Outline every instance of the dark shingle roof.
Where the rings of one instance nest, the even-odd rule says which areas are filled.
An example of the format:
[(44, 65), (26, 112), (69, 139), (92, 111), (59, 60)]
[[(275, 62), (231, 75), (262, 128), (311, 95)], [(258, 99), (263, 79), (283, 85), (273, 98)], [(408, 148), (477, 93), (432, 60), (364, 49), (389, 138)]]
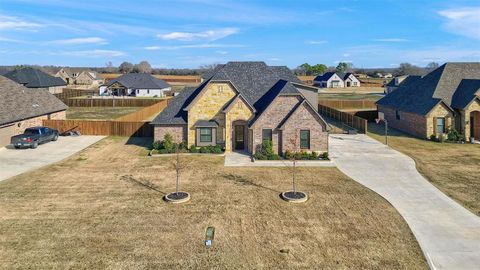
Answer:
[(201, 75), (201, 78), (205, 80), (207, 80), (211, 78), (219, 69), (223, 68), (224, 64), (219, 64), (217, 65), (212, 69)]
[(67, 84), (61, 78), (52, 76), (40, 70), (28, 67), (7, 72), (4, 76), (20, 84), (24, 85), (29, 88), (42, 88), (58, 86), (64, 86)]
[(443, 65), (421, 78), (417, 78), (416, 80), (405, 86), (400, 86), (399, 88), (378, 101), (377, 104), (394, 108), (403, 111), (413, 112), (418, 114), (425, 115), (437, 104), (442, 100), (447, 106), (452, 106), (452, 98), (463, 79), (480, 79), (480, 63), (476, 62), (470, 63), (447, 63)]
[(334, 72), (327, 72), (321, 75), (316, 76), (314, 79), (314, 81), (327, 81), (336, 73)]
[(117, 82), (124, 86), (128, 88), (135, 89), (162, 89), (170, 87), (170, 85), (164, 81), (156, 78), (150, 74), (144, 73), (127, 73), (115, 79), (111, 80), (108, 84), (108, 87)]
[(218, 123), (215, 121), (199, 120), (194, 124), (194, 127), (218, 127)]
[(463, 109), (476, 97), (480, 97), (476, 95), (476, 94), (480, 95), (479, 90), (480, 92), (480, 79), (466, 79), (462, 80), (458, 88), (455, 92), (452, 98), (452, 102), (451, 107), (458, 109)]
[(156, 116), (152, 122), (152, 124), (187, 124), (187, 112), (182, 109), (189, 105), (196, 95), (208, 84), (209, 80), (207, 80), (198, 87), (187, 87), (176, 96), (170, 100), (168, 105), (160, 114)]
[(18, 121), (55, 112), (66, 110), (68, 107), (53, 95), (48, 92), (48, 90), (41, 89), (33, 91), (5, 77), (0, 76), (0, 125)]
[(287, 67), (279, 66), (268, 66), (263, 62), (229, 62), (224, 65), (218, 65), (215, 73), (211, 75), (209, 79), (200, 85), (197, 89), (189, 91), (184, 91), (178, 96), (170, 101), (170, 105), (155, 118), (152, 124), (187, 124), (186, 113), (181, 111), (192, 101), (208, 82), (222, 82), (227, 81), (231, 82), (245, 100), (254, 107), (258, 114), (260, 114), (265, 105), (268, 104), (268, 100), (282, 92), (282, 94), (295, 93), (299, 93), (290, 82), (301, 84), (301, 82)]

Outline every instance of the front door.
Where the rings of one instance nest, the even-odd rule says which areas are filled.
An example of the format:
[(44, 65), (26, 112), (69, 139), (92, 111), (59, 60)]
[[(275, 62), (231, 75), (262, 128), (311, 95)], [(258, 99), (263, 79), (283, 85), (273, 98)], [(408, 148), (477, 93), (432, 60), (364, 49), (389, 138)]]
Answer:
[(244, 126), (238, 125), (236, 126), (235, 127), (235, 149), (238, 150), (243, 150), (244, 148), (244, 143), (245, 139), (244, 132)]

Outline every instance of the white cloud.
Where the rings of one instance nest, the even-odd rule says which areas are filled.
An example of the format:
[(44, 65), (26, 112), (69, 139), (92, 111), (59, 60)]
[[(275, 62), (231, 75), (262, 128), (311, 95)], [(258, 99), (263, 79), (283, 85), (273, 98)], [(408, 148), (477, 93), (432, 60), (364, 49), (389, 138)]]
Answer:
[(146, 50), (176, 50), (180, 49), (199, 48), (234, 48), (245, 47), (244, 45), (236, 44), (222, 44), (208, 43), (204, 43), (202, 44), (181, 45), (173, 46), (148, 46), (143, 48)]
[(123, 56), (126, 54), (125, 53), (121, 51), (111, 50), (85, 50), (81, 51), (68, 51), (57, 53), (54, 54), (65, 55), (80, 57), (90, 57), (94, 58), (101, 57), (118, 57)]
[(25, 42), (17, 39), (13, 39), (4, 37), (0, 37), (0, 41), (14, 43), (23, 43)]
[(221, 28), (223, 29), (210, 30), (199, 32), (173, 32), (166, 34), (158, 34), (157, 37), (163, 40), (171, 40), (188, 41), (201, 40), (212, 41), (224, 38), (231, 35), (238, 33), (240, 31), (236, 28)]
[(313, 45), (318, 45), (327, 43), (327, 41), (325, 40), (308, 40), (310, 41), (305, 41), (306, 44)]
[(67, 45), (71, 45), (90, 44), (103, 45), (108, 44), (107, 40), (104, 39), (99, 37), (87, 37), (85, 38), (74, 38), (70, 39), (56, 40), (49, 42), (50, 43), (54, 44)]
[(455, 34), (464, 36), (476, 39), (480, 39), (480, 7), (465, 7), (461, 8), (456, 8), (439, 11), (438, 14), (442, 16), (447, 19), (446, 23), (443, 26), (446, 30)]
[(43, 26), (42, 24), (37, 23), (24, 20), (17, 17), (10, 16), (0, 15), (0, 30), (35, 30)]
[(225, 55), (229, 53), (227, 51), (223, 51), (219, 50), (214, 52), (218, 54)]
[(276, 57), (272, 57), (267, 60), (271, 61), (280, 61), (281, 59)]
[(378, 39), (373, 39), (373, 41), (382, 42), (395, 42), (393, 43), (400, 42), (406, 42), (410, 41), (408, 39), (398, 38), (380, 38)]

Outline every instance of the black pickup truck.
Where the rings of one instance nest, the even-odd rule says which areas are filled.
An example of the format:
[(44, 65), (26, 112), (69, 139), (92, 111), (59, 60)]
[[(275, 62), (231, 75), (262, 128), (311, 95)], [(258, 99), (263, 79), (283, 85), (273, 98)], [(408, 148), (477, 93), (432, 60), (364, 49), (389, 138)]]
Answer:
[(26, 147), (30, 147), (33, 149), (37, 148), (39, 144), (57, 140), (59, 135), (58, 130), (47, 128), (49, 127), (32, 127), (26, 129), (23, 134), (18, 135), (11, 137), (11, 144), (16, 148)]

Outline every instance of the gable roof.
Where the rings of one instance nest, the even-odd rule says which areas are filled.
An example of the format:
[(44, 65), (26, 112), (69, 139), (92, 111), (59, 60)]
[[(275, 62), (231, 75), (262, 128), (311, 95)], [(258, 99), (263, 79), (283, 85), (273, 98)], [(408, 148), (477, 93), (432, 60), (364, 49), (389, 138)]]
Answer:
[[(408, 86), (411, 84), (415, 83), (417, 80), (422, 78), (422, 76), (418, 75), (407, 75), (403, 76), (397, 77), (391, 80), (390, 81), (390, 82), (386, 84), (386, 86), (391, 87)], [(398, 84), (397, 82), (400, 78), (401, 80)]]
[[(197, 88), (186, 93), (183, 92), (175, 98), (170, 101), (170, 105), (155, 118), (152, 124), (170, 124), (177, 123), (187, 124), (186, 113), (178, 112), (188, 106), (208, 83), (219, 82), (230, 82), (246, 102), (251, 105), (256, 112), (260, 114), (262, 110), (268, 102), (266, 99), (271, 98), (267, 93), (272, 90), (271, 94), (276, 91), (285, 93), (297, 91), (301, 95), (297, 90), (293, 90), (295, 87), (292, 83), (301, 85), (302, 83), (286, 66), (268, 66), (263, 62), (229, 62), (226, 64), (217, 66), (215, 73), (211, 75), (209, 79), (205, 81)], [(289, 83), (281, 83), (280, 80)]]
[(46, 90), (40, 89), (33, 91), (5, 77), (0, 76), (0, 125), (18, 121), (55, 112), (66, 110), (68, 107), (57, 98)]
[(327, 81), (333, 76), (337, 73), (334, 72), (327, 72), (321, 75), (316, 76), (314, 79), (314, 81)]
[(315, 115), (319, 120), (321, 122), (325, 125), (325, 129), (329, 131), (330, 127), (328, 123), (324, 120), (315, 108), (314, 109), (310, 103), (309, 103), (307, 99), (303, 99), (303, 101), (299, 102), (279, 124), (277, 128), (281, 130), (285, 128), (284, 127), (286, 124), (297, 111), (301, 106), (306, 106), (311, 109), (314, 113), (314, 117)]
[(35, 69), (30, 67), (26, 67), (8, 72), (4, 76), (12, 80), (29, 88), (44, 88), (58, 86), (64, 86), (67, 84), (61, 78), (52, 76), (38, 69)]
[(473, 62), (471, 63), (446, 63), (423, 77), (417, 78), (409, 84), (400, 86), (398, 90), (394, 91), (378, 101), (377, 104), (394, 108), (402, 111), (406, 111), (424, 115), (428, 114), (433, 107), (442, 101), (449, 107), (454, 107), (459, 105), (453, 102), (453, 97), (458, 89), (462, 80), (467, 79), (480, 79), (480, 62)]
[(170, 87), (170, 85), (164, 81), (156, 78), (150, 74), (144, 73), (128, 73), (121, 76), (110, 81), (106, 86), (110, 86), (117, 82), (122, 85), (128, 88), (137, 89), (162, 89)]
[(451, 107), (458, 109), (464, 109), (474, 98), (479, 98), (480, 94), (480, 79), (463, 79), (459, 85), (452, 98), (452, 102)]

